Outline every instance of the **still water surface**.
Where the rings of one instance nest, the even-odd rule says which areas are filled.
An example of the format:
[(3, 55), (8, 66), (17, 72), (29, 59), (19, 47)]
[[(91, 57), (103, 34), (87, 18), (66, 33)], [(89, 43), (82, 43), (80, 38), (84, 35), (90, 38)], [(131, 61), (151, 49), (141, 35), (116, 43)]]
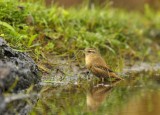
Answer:
[(46, 114), (51, 115), (49, 114), (56, 115), (110, 115), (159, 115), (160, 113), (160, 77), (157, 76), (145, 75), (142, 74), (137, 77), (123, 81), (115, 82), (117, 83), (110, 83), (106, 84), (98, 83), (94, 81), (82, 81), (77, 84), (72, 84), (64, 86), (62, 86), (48, 85), (44, 87), (41, 93), (41, 97), (31, 113), (32, 114)]

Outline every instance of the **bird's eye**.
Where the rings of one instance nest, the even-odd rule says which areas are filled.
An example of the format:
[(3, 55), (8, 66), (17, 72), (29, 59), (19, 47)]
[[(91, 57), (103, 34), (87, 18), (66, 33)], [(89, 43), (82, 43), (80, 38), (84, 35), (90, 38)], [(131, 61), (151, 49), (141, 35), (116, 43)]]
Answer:
[(96, 53), (94, 51), (90, 50), (89, 49), (88, 53)]

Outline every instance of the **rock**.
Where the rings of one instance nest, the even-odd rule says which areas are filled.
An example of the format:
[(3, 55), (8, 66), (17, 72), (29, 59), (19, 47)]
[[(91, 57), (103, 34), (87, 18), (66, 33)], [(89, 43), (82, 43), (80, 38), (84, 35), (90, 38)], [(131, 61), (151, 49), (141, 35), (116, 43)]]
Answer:
[(25, 94), (19, 93), (21, 94), (10, 94), (10, 95), (6, 97), (0, 96), (0, 115), (26, 115), (30, 112), (32, 108), (36, 103), (37, 102), (39, 97), (38, 94)]
[(3, 91), (14, 92), (28, 88), (31, 84), (36, 84), (39, 82), (40, 82), (41, 75), (39, 70), (38, 69), (38, 68), (34, 61), (25, 53), (19, 52), (14, 50), (10, 47), (6, 45), (6, 41), (4, 41), (1, 37), (0, 40), (0, 93), (5, 92)]
[(4, 98), (1, 94), (0, 96), (0, 114), (1, 114), (6, 106), (6, 103), (4, 102)]

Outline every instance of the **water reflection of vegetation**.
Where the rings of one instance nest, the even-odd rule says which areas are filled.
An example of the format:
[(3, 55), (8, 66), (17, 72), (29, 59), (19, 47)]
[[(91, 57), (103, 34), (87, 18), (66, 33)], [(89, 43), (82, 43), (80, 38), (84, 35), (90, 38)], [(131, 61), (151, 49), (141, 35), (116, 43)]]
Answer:
[[(148, 77), (147, 74), (144, 78), (144, 75), (138, 75), (140, 76), (133, 80), (122, 81), (118, 83), (110, 85), (95, 84), (91, 83), (88, 84), (86, 83), (82, 85), (74, 85), (66, 87), (62, 86), (58, 88), (51, 86), (45, 87), (45, 88), (42, 93), (41, 92), (42, 96), (39, 101), (37, 105), (32, 112), (32, 114), (38, 114), (36, 113), (43, 114), (75, 114), (98, 114), (116, 114), (117, 112), (121, 114), (128, 113), (129, 113), (129, 110), (133, 113), (134, 113), (134, 108), (132, 111), (132, 109), (127, 110), (127, 107), (131, 107), (130, 103), (134, 103), (133, 99), (134, 100), (138, 95), (139, 99), (140, 100), (138, 100), (134, 102), (139, 104), (138, 106), (146, 107), (147, 106), (143, 104), (151, 105), (149, 104), (154, 104), (150, 98), (154, 97), (154, 92), (158, 91), (159, 85), (158, 81), (156, 80), (160, 78), (158, 77), (154, 77), (155, 79), (152, 77)], [(155, 98), (157, 95), (157, 99), (160, 95), (157, 93), (155, 93)], [(146, 102), (140, 98), (144, 98), (149, 101)], [(147, 107), (145, 113), (146, 113), (150, 111)], [(158, 105), (153, 107), (156, 109)], [(150, 110), (154, 113), (154, 109)], [(144, 112), (144, 109), (141, 110)], [(125, 105), (130, 105), (128, 106)]]

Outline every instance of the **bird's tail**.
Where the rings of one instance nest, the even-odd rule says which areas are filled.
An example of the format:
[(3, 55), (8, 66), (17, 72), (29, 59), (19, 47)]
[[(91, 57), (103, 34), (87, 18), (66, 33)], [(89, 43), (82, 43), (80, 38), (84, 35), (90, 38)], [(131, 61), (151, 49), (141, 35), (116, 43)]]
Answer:
[(111, 73), (110, 71), (109, 76), (114, 78), (118, 80), (125, 80), (123, 78), (119, 77), (116, 73), (112, 72)]

